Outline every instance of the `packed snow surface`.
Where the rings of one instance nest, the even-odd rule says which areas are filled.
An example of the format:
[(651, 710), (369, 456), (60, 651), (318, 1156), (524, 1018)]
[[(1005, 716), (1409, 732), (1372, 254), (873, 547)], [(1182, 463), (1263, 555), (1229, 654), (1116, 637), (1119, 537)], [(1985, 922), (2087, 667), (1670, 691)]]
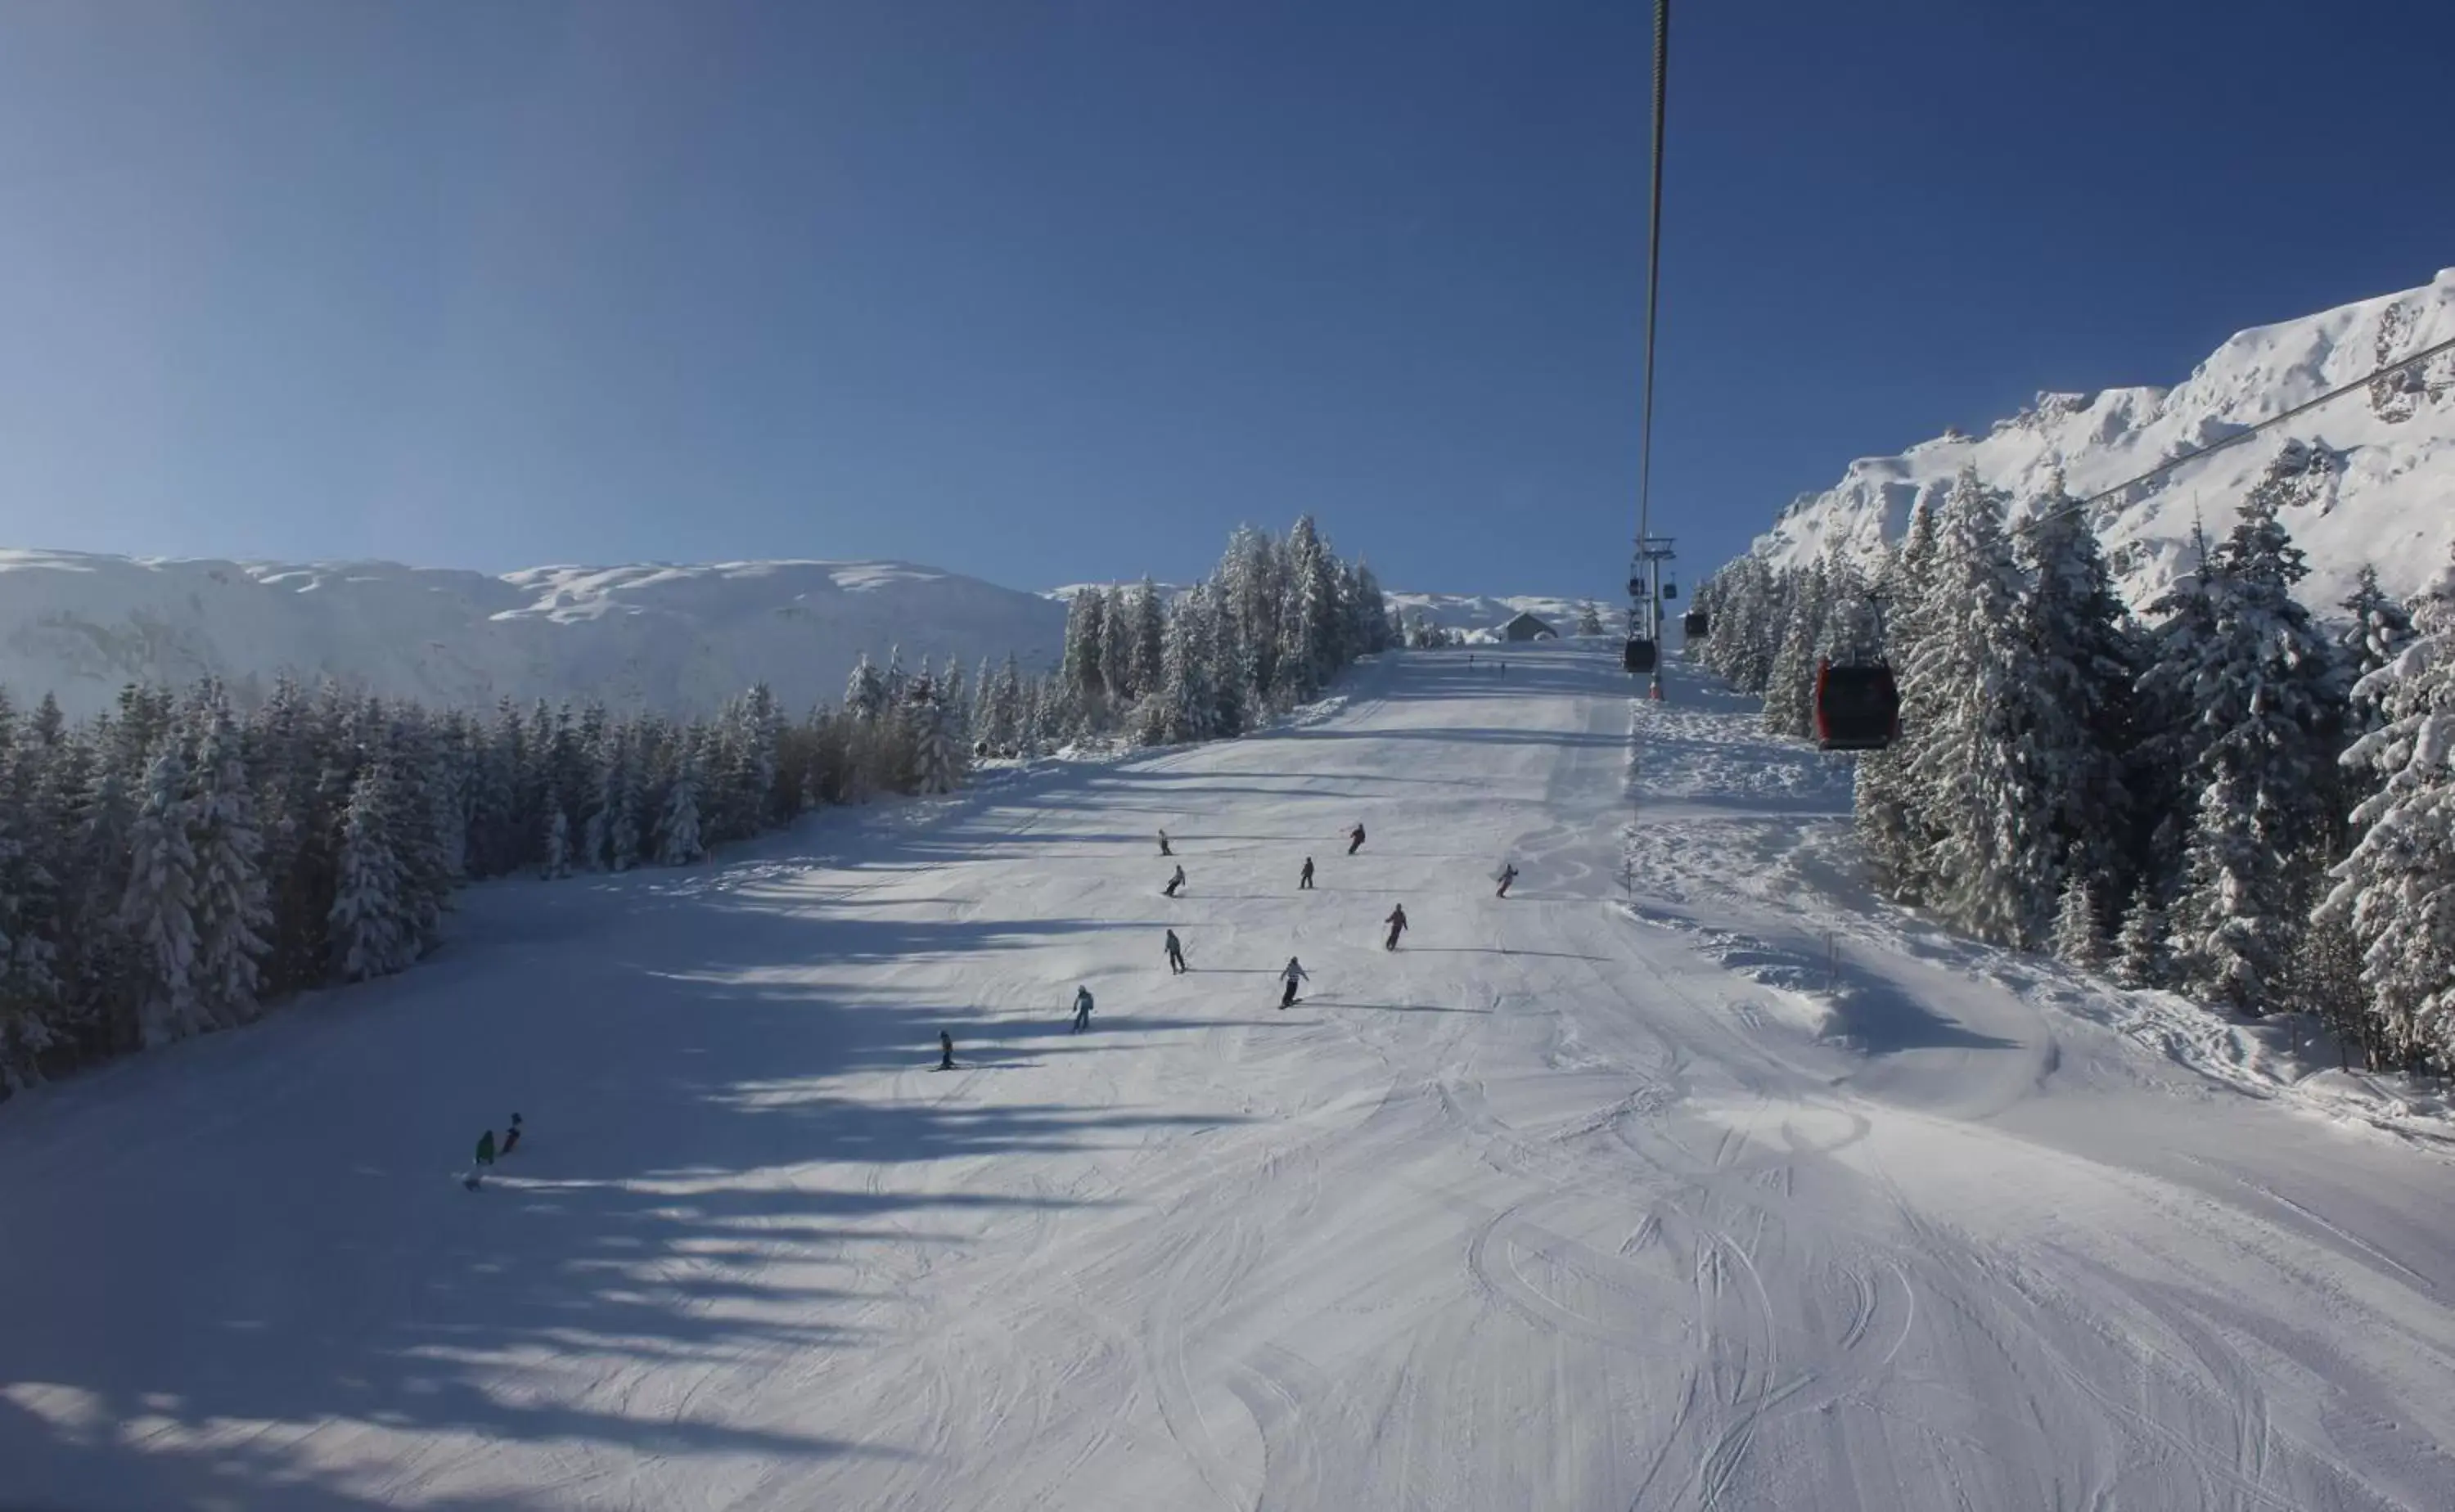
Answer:
[(864, 652), (883, 661), (899, 644), (907, 659), (1017, 655), (1033, 668), (1052, 663), (1063, 638), (1064, 609), (1039, 596), (924, 567), (887, 561), (768, 561), (690, 566), (543, 567), (498, 575), (375, 562), (299, 565), (0, 550), (0, 685), (25, 703), (51, 691), (72, 715), (105, 709), (128, 681), (180, 685), (211, 675), (233, 684), (243, 702), (282, 672), (451, 707), (572, 697), (689, 715), (764, 680), (790, 710), (841, 697), (848, 673)]
[[(2119, 388), (2093, 394), (2047, 393), (1982, 436), (1950, 433), (1892, 455), (1857, 459), (1835, 487), (1796, 500), (1753, 549), (1777, 563), (1804, 566), (1830, 544), (1858, 553), (1901, 534), (1917, 494), (1947, 483), (1965, 466), (2014, 495), (2016, 519), (2059, 467), (2075, 498), (2115, 488), (2167, 460), (2218, 441), (2455, 335), (2455, 268), (2429, 285), (2236, 333), (2176, 388)], [(2286, 500), (2280, 516), (2308, 555), (2312, 573), (2302, 598), (2326, 613), (2346, 596), (2362, 565), (2374, 565), (2390, 593), (2408, 595), (2446, 563), (2455, 534), (2455, 352), (2447, 352), (2345, 394), (2203, 460), (2185, 462), (2092, 512), (2121, 591), (2137, 609), (2197, 563), (2188, 547), (2195, 520), (2222, 538), (2249, 490), (2274, 475)]]
[[(1756, 736), (1753, 710), (1674, 671), (1666, 704), (1632, 703), (1606, 656), (1565, 645), (1490, 658), (1396, 655), (1353, 675), (1342, 709), (1262, 738), (1007, 776), (946, 803), (829, 816), (759, 852), (694, 870), (477, 890), (435, 963), (0, 1105), (0, 1503), (67, 1508), (2446, 1508), (2455, 1473), (2455, 1211), (2442, 1113), (2334, 1071), (2188, 1009), (1944, 937), (1871, 900), (1851, 875), (1845, 766)], [(474, 1195), (453, 1179), (479, 1130), (520, 1110), (530, 1137)], [(1308, 1000), (1278, 1012), (1276, 971), (1294, 954), (1312, 975)], [(1165, 825), (1192, 885), (1163, 899)], [(1098, 995), (1090, 1032), (1065, 1032), (1076, 985)], [(1388, 954), (1378, 921), (1402, 902), (1414, 929)], [(1160, 934), (1174, 927), (1195, 970), (1168, 975)], [(942, 1026), (961, 1065), (933, 1073)]]

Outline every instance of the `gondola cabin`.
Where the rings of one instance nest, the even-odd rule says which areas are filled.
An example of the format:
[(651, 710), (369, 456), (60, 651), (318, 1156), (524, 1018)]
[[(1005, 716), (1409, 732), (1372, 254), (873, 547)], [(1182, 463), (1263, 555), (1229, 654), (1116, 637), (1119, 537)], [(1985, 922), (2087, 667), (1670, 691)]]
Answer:
[(1710, 623), (1708, 612), (1701, 610), (1692, 610), (1685, 614), (1682, 619), (1683, 634), (1686, 639), (1695, 641), (1706, 639), (1709, 634)]
[(1819, 749), (1830, 751), (1860, 751), (1884, 749), (1897, 736), (1899, 728), (1899, 697), (1892, 670), (1885, 664), (1837, 666), (1819, 660), (1815, 692), (1814, 717)]
[(1658, 661), (1658, 646), (1654, 639), (1632, 636), (1624, 643), (1624, 670), (1633, 675), (1650, 675), (1655, 671)]

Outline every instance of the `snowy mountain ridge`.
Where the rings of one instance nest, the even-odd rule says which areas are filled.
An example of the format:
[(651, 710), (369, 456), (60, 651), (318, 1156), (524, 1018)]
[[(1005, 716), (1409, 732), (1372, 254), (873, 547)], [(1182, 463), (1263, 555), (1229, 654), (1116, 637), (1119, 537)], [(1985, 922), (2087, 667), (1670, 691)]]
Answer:
[[(1968, 468), (2013, 495), (2016, 520), (2059, 467), (2077, 498), (2113, 488), (2162, 462), (2215, 442), (2455, 334), (2455, 269), (2445, 270), (2429, 284), (2236, 333), (2175, 388), (2113, 388), (2095, 394), (2048, 393), (1978, 437), (1950, 432), (1892, 455), (1854, 459), (1835, 487), (1797, 497), (1751, 549), (1777, 565), (1806, 566), (1830, 545), (1857, 554), (1900, 535), (1916, 499)], [(2263, 479), (2278, 479), (2288, 500), (2281, 517), (2310, 559), (2303, 600), (2325, 613), (2347, 595), (2362, 565), (2374, 564), (2390, 593), (2413, 593), (2447, 561), (2455, 525), (2455, 353), (2449, 351), (2336, 399), (2234, 448), (2180, 466), (2097, 505), (2091, 513), (2125, 598), (2141, 607), (2191, 565), (2189, 543), (2195, 519), (2221, 537), (2242, 499)]]
[(1064, 608), (1043, 597), (927, 567), (896, 561), (784, 560), (698, 565), (545, 566), (499, 575), (378, 562), (293, 563), (144, 558), (50, 551), (0, 550), (0, 685), (22, 702), (52, 692), (71, 716), (106, 709), (128, 681), (179, 685), (212, 675), (231, 683), (243, 702), (283, 671), (313, 680), (329, 675), (368, 692), (464, 708), (511, 698), (600, 698), (614, 705), (700, 714), (755, 682), (766, 681), (788, 709), (841, 696), (847, 674), (863, 653), (882, 658), (899, 645), (905, 659), (1017, 655), (1033, 666), (1049, 664), (1062, 645)]

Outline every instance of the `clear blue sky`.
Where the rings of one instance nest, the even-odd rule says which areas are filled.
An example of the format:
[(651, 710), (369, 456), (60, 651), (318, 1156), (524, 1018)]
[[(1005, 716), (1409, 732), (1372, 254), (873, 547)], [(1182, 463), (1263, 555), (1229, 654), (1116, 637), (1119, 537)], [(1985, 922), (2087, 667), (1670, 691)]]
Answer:
[[(544, 561), (898, 555), (1031, 588), (1082, 577), (1195, 573), (1239, 519), (1280, 526), (1306, 509), (1397, 586), (1606, 595), (1621, 577), (1635, 476), (1650, 15), (1643, 0), (1143, 1), (786, 0), (776, 5), (19, 0), (0, 25), (0, 543), (168, 554), (392, 558), (497, 570)], [(2067, 2), (1688, 3), (1675, 19), (1656, 527), (1679, 534), (1692, 573), (1731, 554), (1794, 493), (1830, 483), (1849, 458), (2005, 413), (2037, 391), (2174, 379), (2232, 330), (2422, 282), (2455, 258), (2455, 130), (2445, 114), (2455, 6)]]

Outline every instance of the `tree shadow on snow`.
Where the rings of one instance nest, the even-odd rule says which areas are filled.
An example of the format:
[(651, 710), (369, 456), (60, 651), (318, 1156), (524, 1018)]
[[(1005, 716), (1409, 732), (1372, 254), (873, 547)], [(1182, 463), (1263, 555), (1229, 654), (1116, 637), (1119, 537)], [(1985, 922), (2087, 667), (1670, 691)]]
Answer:
[[(413, 974), (309, 1000), (261, 1026), (179, 1046), (11, 1105), (0, 1176), (12, 1239), (0, 1249), (0, 1294), (17, 1298), (0, 1352), (0, 1503), (354, 1512), (396, 1504), (370, 1465), (418, 1465), (421, 1506), (559, 1506), (625, 1457), (761, 1462), (782, 1477), (835, 1460), (917, 1453), (831, 1431), (826, 1421), (744, 1422), (720, 1389), (678, 1401), (620, 1389), (636, 1370), (679, 1366), (721, 1385), (733, 1370), (862, 1341), (915, 1267), (948, 1264), (988, 1231), (1097, 1204), (1047, 1194), (985, 1156), (1106, 1148), (1167, 1126), (1235, 1122), (1232, 1113), (953, 1097), (961, 1078), (898, 1077), (890, 1096), (873, 1073), (932, 1066), (942, 1023), (973, 1059), (1122, 1053), (1143, 1037), (1253, 1026), (1248, 1019), (1106, 1012), (1072, 1044), (1063, 1017), (946, 1012), (901, 988), (849, 1002), (802, 978), (814, 962), (1012, 949), (1118, 926), (1091, 920), (907, 923), (751, 908), (720, 890), (631, 909), (619, 897), (545, 888), (505, 891), (468, 912), (452, 953)], [(474, 1194), (454, 1179), (477, 1133), (519, 1108), (530, 1136)], [(471, 1469), (468, 1496), (451, 1494), (455, 1463), (525, 1445), (502, 1465)], [(536, 1478), (526, 1491), (502, 1489), (504, 1472)], [(347, 1448), (353, 1433), (400, 1436)]]

